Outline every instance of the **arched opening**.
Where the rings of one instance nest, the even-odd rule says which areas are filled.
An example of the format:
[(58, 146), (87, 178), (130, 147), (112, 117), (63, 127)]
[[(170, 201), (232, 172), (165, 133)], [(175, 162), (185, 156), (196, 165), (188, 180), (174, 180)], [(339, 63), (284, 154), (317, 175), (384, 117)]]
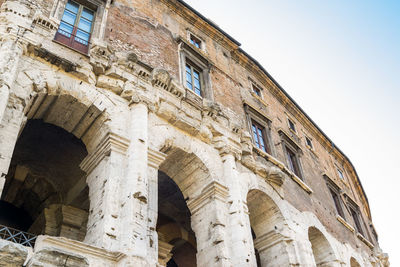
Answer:
[(167, 175), (163, 172), (159, 170), (158, 179), (158, 212), (157, 229), (160, 247), (164, 248), (164, 253), (160, 257), (160, 264), (168, 267), (183, 266), (192, 267), (196, 266), (196, 245), (195, 234), (191, 228), (190, 219), (190, 213), (182, 193), (176, 183)]
[(350, 266), (353, 267), (361, 267), (361, 266), (358, 262), (354, 257), (351, 257), (350, 262)]
[(257, 262), (257, 266), (265, 267), (276, 266), (289, 266), (290, 264), (289, 256), (287, 252), (287, 239), (282, 233), (285, 226), (284, 218), (279, 209), (272, 199), (262, 192), (258, 190), (250, 190), (247, 197), (247, 202), (251, 229), (254, 241), (255, 257)]
[[(43, 234), (55, 236), (61, 236), (81, 241), (85, 238), (89, 206), (88, 189), (86, 185), (85, 174), (78, 166), (87, 154), (86, 148), (81, 140), (59, 127), (46, 123), (41, 120), (28, 120), (16, 143), (1, 199), (0, 206), (0, 223), (5, 226), (35, 234)], [(82, 190), (76, 190), (76, 185), (83, 182)]]
[(167, 156), (163, 163), (159, 166), (158, 185), (158, 193), (159, 199), (157, 229), (159, 236), (159, 264), (167, 266), (182, 266), (187, 267), (196, 266), (200, 260), (203, 264), (214, 257), (208, 253), (208, 243), (210, 239), (207, 230), (199, 234), (198, 229), (208, 229), (202, 224), (207, 224), (206, 219), (198, 221), (204, 210), (198, 209), (194, 215), (187, 205), (191, 200), (197, 199), (201, 194), (203, 188), (210, 183), (210, 174), (207, 168), (204, 164), (194, 153), (190, 153), (178, 148), (163, 149)]
[(332, 266), (332, 265), (335, 260), (335, 258), (333, 250), (328, 241), (322, 233), (318, 229), (314, 227), (310, 227), (308, 231), (309, 242), (310, 241), (311, 242), (313, 254), (316, 266)]

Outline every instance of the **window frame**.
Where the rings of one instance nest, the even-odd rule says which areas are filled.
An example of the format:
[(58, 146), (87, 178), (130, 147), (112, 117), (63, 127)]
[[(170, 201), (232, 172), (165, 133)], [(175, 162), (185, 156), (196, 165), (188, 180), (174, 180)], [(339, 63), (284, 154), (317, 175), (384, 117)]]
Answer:
[[(268, 143), (269, 143), (267, 138), (266, 133), (265, 127), (264, 127), (258, 123), (258, 122), (253, 119), (251, 119), (251, 128), (253, 135), (253, 140), (256, 147), (260, 149), (266, 153), (271, 154), (270, 148)], [(256, 131), (255, 133), (254, 131), (254, 127)], [(261, 144), (261, 140), (263, 144), (262, 146)], [(257, 139), (256, 141), (256, 137), (257, 135)], [(261, 137), (260, 135), (261, 133)]]
[[(197, 48), (202, 50), (203, 48), (203, 42), (200, 38), (193, 34), (194, 33), (189, 32), (189, 43)], [(197, 43), (198, 45), (198, 46), (196, 45)]]
[[(182, 85), (191, 93), (186, 93), (186, 97), (193, 100), (190, 102), (197, 103), (196, 105), (201, 105), (200, 101), (202, 97), (210, 100), (214, 100), (213, 93), (211, 87), (210, 76), (210, 72), (212, 65), (206, 58), (202, 55), (190, 44), (184, 39), (181, 38), (178, 40), (179, 44), (179, 52), (180, 74), (180, 78)], [(199, 72), (200, 76), (201, 95), (196, 94), (195, 91), (187, 87), (186, 72), (186, 66), (188, 64), (190, 65)], [(194, 99), (193, 95), (200, 99)]]
[[(201, 69), (194, 64), (188, 59), (186, 60), (185, 71), (185, 87), (190, 90), (194, 92), (197, 95), (201, 97), (203, 97), (203, 86), (204, 88), (203, 75)], [(196, 88), (194, 81), (195, 80), (196, 80), (195, 76), (196, 72), (198, 76), (199, 86), (200, 87)], [(191, 82), (188, 81), (187, 76), (188, 72), (187, 70), (188, 66), (190, 70)], [(189, 88), (188, 84), (192, 85), (191, 86), (191, 88)], [(196, 92), (196, 89), (198, 89), (198, 91), (200, 92)]]
[[(344, 203), (341, 197), (341, 193), (342, 191), (339, 186), (334, 183), (327, 175), (324, 175), (327, 187), (334, 203), (337, 214), (345, 220), (346, 220), (345, 214), (344, 211)], [(336, 199), (335, 197), (336, 195)]]
[(252, 91), (257, 97), (262, 98), (262, 88), (261, 88), (253, 82), (251, 82)]
[[(305, 183), (305, 179), (302, 165), (301, 160), (302, 151), (299, 145), (292, 140), (287, 134), (286, 132), (281, 129), (279, 132), (281, 139), (282, 147), (286, 164), (287, 168), (292, 172), (301, 180)], [(289, 151), (294, 155), (294, 162), (291, 157), (289, 160), (289, 154), (288, 150)], [(295, 171), (296, 169), (297, 167), (297, 171)], [(295, 165), (292, 164), (295, 163)], [(293, 168), (290, 167), (293, 166)]]
[[(249, 131), (251, 135), (251, 138), (253, 145), (262, 151), (272, 156), (276, 155), (275, 154), (274, 152), (272, 139), (271, 132), (271, 127), (272, 121), (267, 117), (256, 110), (249, 105), (245, 103), (244, 106), (245, 113)], [(261, 127), (263, 131), (264, 137), (264, 141), (265, 151), (260, 148), (257, 146), (254, 138), (253, 127), (253, 122), (260, 126)]]
[[(98, 37), (99, 33), (99, 24), (102, 23), (98, 19), (104, 11), (104, 3), (96, 0), (60, 0), (55, 2), (52, 12), (52, 17), (56, 19), (60, 22), (55, 34), (53, 41), (65, 46), (76, 51), (85, 55), (88, 55), (90, 50), (91, 42), (94, 38)], [(76, 14), (75, 20), (73, 25), (63, 20), (64, 15), (67, 9), (67, 6), (70, 1), (78, 6), (78, 11)], [(79, 28), (79, 24), (82, 19), (88, 20), (82, 16), (82, 12), (85, 8), (90, 11), (92, 16), (90, 32), (87, 32)], [(67, 34), (62, 33), (63, 30), (61, 28), (62, 23), (67, 24), (73, 28), (72, 33), (66, 32)], [(90, 36), (87, 41), (77, 36), (77, 31), (83, 31)], [(88, 42), (86, 44), (82, 42)]]
[(314, 149), (312, 139), (307, 136), (305, 136), (306, 146), (307, 146), (311, 149)]
[(359, 206), (347, 195), (346, 194), (347, 204), (348, 210), (350, 215), (352, 219), (354, 224), (353, 225), (355, 230), (364, 237), (365, 237), (365, 233), (369, 231), (366, 230), (366, 232), (362, 225), (365, 224), (364, 220), (363, 220)]
[(294, 131), (292, 132), (297, 133), (296, 126), (293, 120), (289, 118), (287, 118), (289, 130)]

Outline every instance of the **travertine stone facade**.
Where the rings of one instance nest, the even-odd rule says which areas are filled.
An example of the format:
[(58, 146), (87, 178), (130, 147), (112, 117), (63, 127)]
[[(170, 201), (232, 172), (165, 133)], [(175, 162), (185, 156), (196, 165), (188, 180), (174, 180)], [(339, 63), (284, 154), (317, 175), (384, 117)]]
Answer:
[[(85, 10), (92, 10), (93, 16), (87, 55), (71, 44), (77, 40), (73, 35), (69, 45), (57, 38), (68, 0), (0, 0), (0, 158), (1, 224), (38, 235), (34, 248), (0, 240), (0, 266), (103, 266), (356, 266), (389, 266), (387, 255), (381, 251), (372, 222), (368, 201), (354, 167), (348, 159), (254, 59), (241, 50), (238, 42), (180, 0), (74, 0), (74, 5), (80, 6), (77, 16), (84, 16)], [(186, 67), (198, 72), (201, 96), (189, 89)], [(263, 132), (265, 150), (257, 141), (252, 128), (254, 120)], [(337, 191), (336, 206), (332, 193)], [(13, 211), (5, 212), (3, 206)]]

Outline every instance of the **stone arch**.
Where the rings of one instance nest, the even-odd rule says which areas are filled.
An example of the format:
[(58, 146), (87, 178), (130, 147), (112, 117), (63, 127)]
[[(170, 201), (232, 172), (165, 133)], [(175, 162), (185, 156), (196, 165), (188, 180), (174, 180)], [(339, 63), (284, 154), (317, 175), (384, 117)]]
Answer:
[[(25, 211), (26, 215), (18, 220), (29, 218), (30, 222), (21, 230), (36, 234), (42, 234), (67, 237), (73, 239), (82, 241), (86, 233), (86, 224), (88, 216), (89, 204), (88, 190), (86, 186), (72, 198), (70, 192), (81, 180), (85, 181), (85, 174), (78, 166), (87, 155), (86, 147), (79, 139), (59, 127), (46, 123), (41, 120), (28, 120), (15, 146), (9, 169), (6, 176), (6, 181), (2, 196), (2, 201), (12, 204), (21, 211)], [(7, 214), (0, 212), (2, 216)]]
[(353, 257), (351, 257), (350, 260), (350, 267), (361, 267), (361, 266), (357, 260)]
[(320, 230), (315, 227), (310, 227), (308, 230), (308, 237), (311, 244), (314, 258), (316, 266), (322, 266), (326, 267), (331, 266), (335, 266), (336, 258), (333, 250), (332, 247), (329, 242)]
[(278, 206), (268, 195), (261, 191), (256, 189), (253, 189), (248, 192), (247, 199), (248, 213), (249, 211), (250, 227), (253, 229), (255, 237), (254, 242), (254, 246), (259, 254), (261, 267), (272, 266), (291, 266), (292, 261), (290, 257), (293, 247), (291, 247), (292, 240), (289, 238), (286, 230), (287, 226), (286, 220)]
[(181, 191), (186, 201), (190, 199), (194, 199), (200, 195), (204, 187), (211, 183), (213, 179), (208, 169), (203, 162), (195, 153), (191, 152), (187, 152), (180, 148), (174, 147), (166, 151), (167, 156), (163, 163), (160, 165), (159, 169), (170, 177), (177, 185)]

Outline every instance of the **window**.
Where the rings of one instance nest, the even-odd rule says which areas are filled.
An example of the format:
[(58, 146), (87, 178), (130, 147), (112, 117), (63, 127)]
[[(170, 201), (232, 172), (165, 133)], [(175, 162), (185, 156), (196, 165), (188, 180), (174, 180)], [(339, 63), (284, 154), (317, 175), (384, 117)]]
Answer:
[(201, 45), (202, 43), (200, 39), (196, 37), (192, 34), (190, 34), (190, 40), (189, 40), (191, 44), (200, 49), (201, 49)]
[(340, 196), (340, 192), (341, 190), (338, 185), (337, 185), (326, 175), (324, 175), (324, 177), (326, 181), (328, 189), (331, 195), (334, 202), (337, 213), (344, 219), (345, 219), (345, 217), (343, 209), (342, 200)]
[(268, 146), (266, 141), (267, 141), (265, 132), (265, 128), (253, 120), (252, 121), (252, 129), (254, 142), (257, 148), (258, 148), (267, 153), (270, 153)]
[(330, 188), (329, 189), (329, 190), (332, 196), (336, 209), (336, 210), (341, 217), (344, 218), (345, 218), (343, 210), (341, 204), (341, 202), (339, 194)]
[(197, 95), (202, 96), (201, 85), (201, 71), (196, 67), (188, 62), (186, 64), (186, 87), (191, 90), (195, 92)]
[(81, 52), (87, 54), (89, 47), (89, 43), (92, 30), (92, 26), (94, 19), (94, 11), (84, 6), (72, 1), (68, 1), (63, 14), (58, 31), (56, 32), (55, 39), (57, 41)]
[(210, 70), (212, 63), (206, 58), (195, 48), (191, 45), (188, 44), (186, 40), (180, 38), (179, 42), (180, 46), (179, 56), (180, 58), (180, 76), (181, 82), (186, 89), (187, 87), (185, 99), (192, 104), (201, 108), (203, 104), (203, 100), (197, 96), (211, 100), (213, 99), (213, 94), (211, 86), (210, 77)]
[(337, 170), (337, 171), (340, 179), (344, 180), (345, 179), (344, 174), (338, 167)]
[(296, 130), (294, 122), (292, 120), (288, 119), (289, 128), (295, 132), (296, 132)]
[(310, 146), (308, 147), (313, 148), (313, 145), (311, 139), (307, 137), (304, 138), (306, 138), (306, 142), (307, 146)]
[(261, 89), (257, 86), (254, 84), (252, 84), (252, 88), (254, 93), (259, 97), (263, 96), (261, 94)]
[(297, 155), (296, 154), (292, 149), (287, 146), (286, 145), (286, 149), (288, 164), (289, 168), (297, 177), (302, 178), (302, 177), (299, 164)]
[(361, 233), (359, 234), (364, 235), (363, 232), (361, 225), (359, 216), (358, 207), (357, 208), (352, 205), (349, 205), (349, 209), (355, 225), (355, 227), (358, 233)]

